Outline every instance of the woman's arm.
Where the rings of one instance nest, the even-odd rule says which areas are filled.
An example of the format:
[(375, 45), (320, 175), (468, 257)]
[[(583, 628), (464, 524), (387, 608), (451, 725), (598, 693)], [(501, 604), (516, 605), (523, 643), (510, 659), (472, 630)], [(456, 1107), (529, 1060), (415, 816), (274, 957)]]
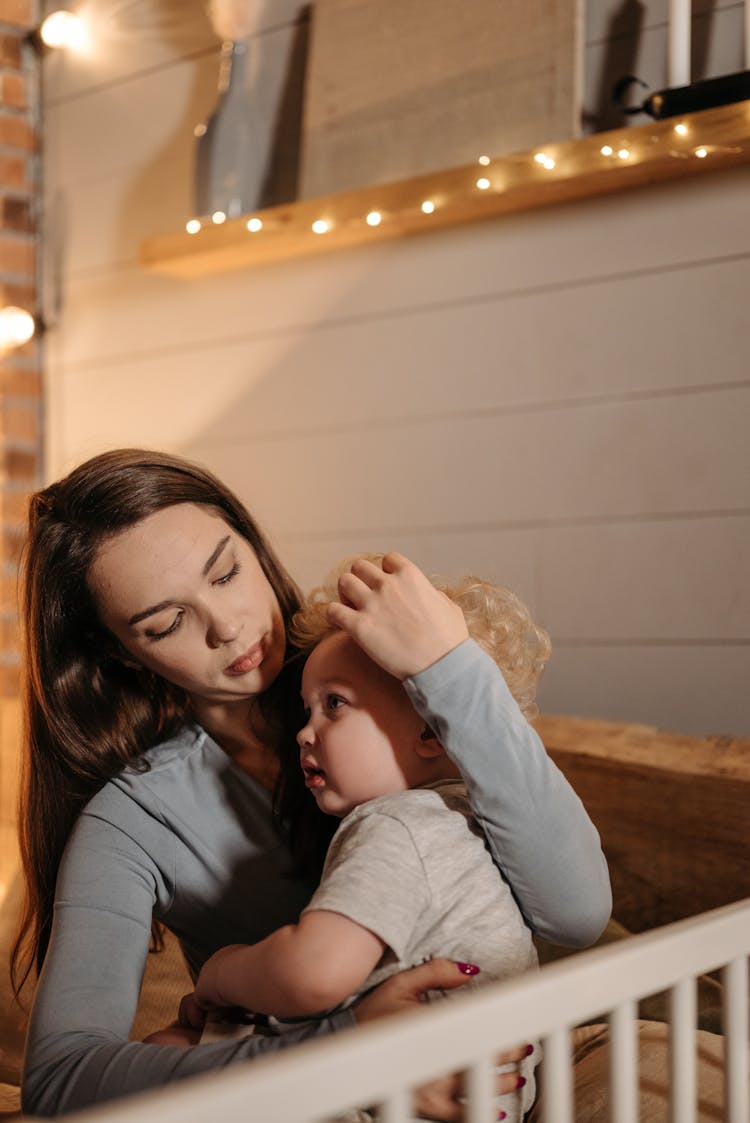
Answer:
[(54, 1116), (237, 1063), (257, 1055), (354, 1024), (350, 1011), (277, 1037), (250, 1037), (243, 1040), (184, 1049), (128, 1041), (149, 944), (151, 919), (160, 873), (150, 857), (131, 837), (102, 820), (84, 815), (79, 821), (60, 870), (52, 937), (37, 991), (28, 1033), (23, 1086), (23, 1110), (30, 1115)]
[(386, 945), (372, 932), (346, 917), (332, 911), (313, 909), (305, 912), (297, 924), (285, 926), (254, 945), (234, 945), (219, 950), (204, 964), (195, 986), (194, 999), (199, 1008), (205, 1010), (235, 1006), (284, 1018), (313, 1015), (336, 1006), (358, 990), (380, 959)]
[(506, 877), (531, 928), (546, 939), (558, 944), (585, 947), (597, 940), (611, 912), (611, 894), (608, 871), (598, 834), (577, 795), (548, 755), (538, 735), (522, 715), (494, 661), (469, 639), (425, 671), (404, 683), (411, 700), (461, 770), (475, 815), (489, 842), (494, 859)]
[(382, 570), (368, 562), (357, 562), (338, 584), (343, 603), (329, 608), (329, 620), (352, 636), (372, 659), (403, 681), (412, 702), (460, 768), (476, 816), (486, 834), (495, 861), (507, 879), (532, 930), (554, 943), (585, 947), (599, 936), (611, 912), (611, 894), (608, 872), (597, 833), (577, 795), (549, 757), (538, 736), (520, 712), (495, 663), (468, 639), (462, 611), (434, 587), (419, 569), (400, 554), (385, 556)]

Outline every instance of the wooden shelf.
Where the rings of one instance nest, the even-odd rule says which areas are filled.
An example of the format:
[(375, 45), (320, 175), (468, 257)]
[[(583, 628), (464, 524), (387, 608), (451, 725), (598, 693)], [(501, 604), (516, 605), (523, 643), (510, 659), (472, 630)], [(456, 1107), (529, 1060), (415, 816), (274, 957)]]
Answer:
[[(380, 243), (385, 238), (401, 237), (576, 199), (581, 199), (750, 162), (750, 100), (674, 118), (549, 145), (534, 151), (493, 158), (487, 167), (476, 164), (399, 181), (297, 202), (256, 212), (263, 228), (251, 234), (245, 216), (217, 225), (208, 222), (196, 235), (185, 231), (152, 237), (141, 245), (141, 263), (145, 268), (164, 274), (187, 278), (362, 245)], [(323, 218), (329, 225), (327, 233), (314, 234), (311, 224)], [(379, 225), (367, 225), (366, 216), (374, 211), (382, 215)], [(425, 215), (421, 205), (428, 200), (434, 204), (434, 212)], [(555, 163), (546, 168), (539, 160), (542, 154)], [(476, 185), (481, 176), (490, 182), (485, 190)]]

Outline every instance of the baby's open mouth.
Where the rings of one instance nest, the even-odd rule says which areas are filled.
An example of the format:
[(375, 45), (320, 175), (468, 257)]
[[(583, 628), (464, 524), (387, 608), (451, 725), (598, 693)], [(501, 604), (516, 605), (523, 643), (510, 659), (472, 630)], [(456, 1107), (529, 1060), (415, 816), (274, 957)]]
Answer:
[(325, 778), (325, 774), (323, 770), (310, 766), (303, 766), (302, 770), (304, 775), (306, 787), (317, 787), (324, 783)]

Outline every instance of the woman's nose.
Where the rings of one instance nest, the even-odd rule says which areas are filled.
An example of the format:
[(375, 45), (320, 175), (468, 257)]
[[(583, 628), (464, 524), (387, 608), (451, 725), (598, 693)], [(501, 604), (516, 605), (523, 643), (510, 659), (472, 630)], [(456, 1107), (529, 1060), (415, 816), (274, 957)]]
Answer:
[(213, 616), (210, 621), (207, 633), (207, 641), (211, 647), (219, 647), (232, 642), (236, 639), (240, 632), (241, 626), (237, 621), (232, 618), (219, 616)]

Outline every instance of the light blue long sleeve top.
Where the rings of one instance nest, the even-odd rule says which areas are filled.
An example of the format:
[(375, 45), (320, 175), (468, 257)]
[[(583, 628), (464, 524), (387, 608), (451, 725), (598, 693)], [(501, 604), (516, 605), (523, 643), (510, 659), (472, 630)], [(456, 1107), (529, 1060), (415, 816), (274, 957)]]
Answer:
[[(30, 1019), (23, 1086), (23, 1111), (50, 1117), (249, 1059), (258, 1054), (354, 1024), (351, 1011), (279, 1037), (256, 1037), (186, 1049), (128, 1041), (148, 951), (152, 916), (178, 935), (190, 967), (196, 972), (209, 955), (226, 944), (256, 942), (281, 925), (296, 921), (313, 888), (290, 874), (291, 857), (273, 822), (270, 794), (232, 762), (201, 728), (193, 726), (146, 753), (151, 767), (146, 773), (127, 769), (106, 784), (85, 807), (73, 829), (59, 870), (52, 935)], [(584, 946), (596, 940), (607, 921), (611, 906), (609, 879), (598, 836), (581, 803), (520, 712), (494, 662), (469, 640), (405, 684), (413, 703), (462, 771), (475, 814), (531, 928), (556, 943)]]

